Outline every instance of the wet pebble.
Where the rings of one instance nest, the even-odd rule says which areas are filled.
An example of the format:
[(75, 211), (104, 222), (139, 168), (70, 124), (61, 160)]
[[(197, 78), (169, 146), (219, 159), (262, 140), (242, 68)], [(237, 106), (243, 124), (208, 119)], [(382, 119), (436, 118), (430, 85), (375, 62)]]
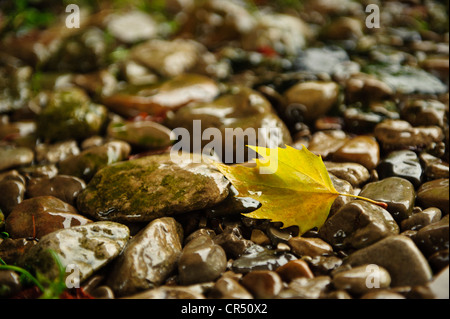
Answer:
[[(278, 117), (269, 101), (262, 94), (250, 88), (241, 86), (229, 92), (221, 95), (211, 102), (191, 104), (179, 109), (173, 116), (169, 116), (165, 123), (168, 127), (182, 132), (185, 128), (193, 137), (200, 126), (202, 130), (212, 129), (207, 138), (202, 138), (201, 145), (197, 145), (183, 137), (177, 145), (194, 152), (204, 152), (211, 146), (223, 162), (228, 164), (235, 163), (241, 163), (256, 157), (256, 153), (250, 149), (246, 149), (244, 145), (264, 145), (281, 146), (292, 143), (291, 135), (283, 121)], [(276, 134), (270, 135), (262, 132), (276, 132)], [(217, 130), (215, 135), (213, 128)]]
[(414, 237), (414, 241), (416, 244), (424, 254), (427, 257), (438, 251), (443, 250), (449, 250), (449, 216), (448, 214), (439, 221), (428, 225), (422, 228), (418, 231)]
[(292, 253), (300, 257), (303, 256), (308, 256), (313, 257), (325, 255), (329, 255), (333, 253), (333, 249), (328, 243), (323, 240), (319, 238), (310, 238), (298, 237), (294, 237), (288, 240), (288, 244), (291, 248)]
[(36, 160), (40, 163), (57, 163), (65, 159), (70, 156), (79, 154), (80, 150), (75, 140), (66, 140), (68, 141), (63, 141), (52, 144), (40, 144), (36, 145), (35, 149), (36, 155)]
[(394, 176), (403, 178), (408, 180), (416, 187), (420, 186), (422, 179), (422, 167), (419, 158), (415, 152), (407, 150), (400, 150), (398, 151), (394, 151), (390, 153), (378, 164), (377, 169), (378, 174), (380, 179)]
[(295, 256), (289, 253), (282, 253), (278, 254), (276, 250), (271, 250), (258, 245), (253, 245), (247, 249), (243, 255), (237, 259), (233, 261), (231, 268), (234, 272), (239, 273), (247, 273), (254, 270), (275, 270), (279, 267), (285, 264), (291, 260), (297, 259)]
[(345, 259), (345, 263), (354, 267), (369, 264), (375, 264), (384, 268), (388, 271), (391, 277), (391, 287), (410, 285), (420, 285), (429, 281), (432, 277), (432, 273), (429, 265), (424, 256), (415, 244), (413, 240), (408, 237), (401, 235), (394, 235), (383, 239), (371, 245), (361, 249), (351, 254)]
[(15, 169), (6, 173), (0, 175), (0, 189), (2, 190), (0, 194), (0, 209), (5, 217), (10, 214), (14, 207), (24, 200), (25, 192), (25, 180), (23, 176), (19, 174)]
[(317, 256), (312, 258), (308, 257), (308, 258), (303, 257), (304, 260), (307, 261), (310, 268), (313, 272), (315, 276), (326, 275), (330, 275), (333, 270), (336, 269), (342, 265), (343, 261), (342, 259), (336, 256)]
[(103, 97), (102, 102), (111, 110), (118, 114), (127, 118), (135, 117), (144, 112), (152, 116), (158, 117), (165, 116), (168, 111), (174, 111), (191, 103), (210, 102), (219, 94), (219, 88), (216, 82), (208, 77), (197, 74), (181, 74), (162, 83), (157, 87), (152, 89), (130, 86), (116, 92), (106, 97)]
[(338, 163), (336, 162), (324, 161), (327, 171), (335, 176), (348, 182), (354, 187), (358, 187), (369, 180), (370, 176), (369, 170), (362, 165), (357, 163), (351, 162)]
[(433, 125), (443, 127), (445, 119), (445, 112), (446, 108), (444, 104), (437, 100), (419, 100), (413, 99), (405, 102), (401, 110), (401, 114), (402, 118), (414, 126), (418, 126)]
[[(331, 173), (329, 173), (330, 178), (334, 187), (339, 193), (344, 194), (352, 194), (355, 192), (351, 184), (345, 180), (338, 178)], [(330, 210), (329, 215), (330, 216), (334, 215), (340, 208), (353, 200), (354, 200), (354, 198), (346, 196), (338, 196), (334, 201), (331, 206)]]
[(418, 204), (424, 208), (433, 207), (437, 207), (445, 214), (449, 214), (449, 178), (445, 179), (439, 179), (427, 182), (421, 185), (417, 192), (417, 200)]
[(295, 85), (289, 89), (284, 93), (287, 105), (297, 105), (305, 122), (311, 123), (315, 120), (324, 115), (337, 103), (339, 94), (339, 86), (334, 82), (323, 82), (312, 81), (308, 82), (302, 82)]
[(255, 244), (260, 245), (262, 246), (271, 244), (270, 238), (265, 234), (265, 232), (259, 229), (253, 229), (251, 234), (251, 238), (250, 238)]
[(39, 115), (37, 119), (37, 135), (46, 141), (58, 141), (70, 139), (80, 140), (100, 133), (107, 119), (107, 109), (102, 105), (92, 103), (86, 92), (79, 88), (74, 87), (55, 91), (50, 95), (48, 103)]
[(37, 241), (33, 239), (21, 238), (16, 239), (10, 238), (6, 238), (2, 240), (4, 241), (0, 241), (0, 258), (7, 264), (15, 264), (19, 257), (20, 257), (25, 253), (32, 247), (37, 244)]
[(209, 236), (200, 236), (190, 241), (183, 249), (178, 262), (178, 268), (179, 280), (182, 285), (188, 285), (196, 283), (206, 282), (215, 280), (226, 270), (227, 264), (226, 254), (222, 247), (214, 243), (214, 242)]
[(413, 208), (415, 203), (416, 193), (413, 184), (404, 178), (396, 177), (389, 177), (378, 181), (369, 183), (364, 186), (359, 195), (373, 200), (383, 202), (388, 205), (387, 209), (398, 223), (399, 222), (410, 217), (413, 213)]
[(242, 237), (242, 232), (238, 226), (226, 226), (223, 232), (213, 238), (214, 242), (219, 245), (226, 251), (227, 257), (235, 259), (240, 257), (244, 253), (246, 249), (253, 245), (253, 242)]
[(338, 130), (333, 130), (331, 131), (320, 131), (313, 134), (309, 143), (308, 149), (312, 152), (317, 155), (321, 155), (323, 158), (327, 158), (335, 152), (341, 147), (350, 139), (344, 131)]
[(427, 153), (422, 152), (419, 157), (424, 166), (424, 173), (425, 177), (428, 181), (436, 179), (449, 178), (449, 163), (445, 162), (439, 158)]
[(63, 175), (71, 175), (82, 179), (88, 181), (94, 176), (97, 171), (106, 166), (127, 159), (128, 155), (130, 154), (131, 148), (128, 143), (121, 141), (112, 141), (102, 145), (89, 148), (77, 155), (73, 155), (58, 163), (59, 173)]
[(1, 146), (0, 147), (0, 171), (8, 169), (16, 168), (22, 166), (30, 165), (34, 158), (34, 154), (32, 150), (26, 147)]
[(164, 126), (158, 123), (150, 121), (137, 121), (117, 122), (118, 121), (109, 124), (107, 131), (109, 137), (127, 142), (132, 146), (142, 149), (163, 148), (172, 144), (172, 137), (171, 130)]
[(180, 257), (182, 246), (183, 231), (180, 224), (170, 217), (165, 217), (154, 220), (150, 223), (130, 240), (119, 258), (115, 260), (107, 281), (108, 284), (118, 296), (130, 295), (140, 291), (159, 286), (176, 270), (178, 258)]
[(125, 43), (133, 43), (151, 38), (157, 35), (157, 31), (158, 31), (156, 23), (151, 16), (141, 11), (131, 10), (120, 14), (112, 14), (106, 17), (105, 22), (107, 28), (111, 35)]
[(385, 269), (376, 265), (362, 265), (351, 269), (341, 271), (334, 275), (332, 283), (336, 289), (342, 289), (347, 291), (352, 294), (359, 295), (367, 293), (375, 289), (389, 288), (391, 280), (389, 273)]
[(422, 150), (427, 149), (442, 141), (444, 137), (442, 129), (437, 126), (422, 126), (414, 127), (408, 122), (401, 120), (386, 120), (376, 126), (373, 133), (385, 151), (399, 150), (403, 149), (418, 150)]
[(280, 292), (283, 287), (283, 282), (279, 274), (276, 272), (268, 270), (255, 270), (250, 272), (243, 276), (241, 280), (242, 285), (257, 299), (268, 299), (273, 298)]
[(376, 205), (360, 200), (354, 200), (344, 206), (326, 221), (319, 231), (319, 237), (326, 241), (336, 249), (360, 249), (376, 242), (388, 236), (399, 234), (399, 227), (390, 214), (384, 209)]
[(79, 214), (74, 207), (53, 196), (40, 196), (29, 199), (23, 201), (15, 207), (6, 219), (6, 230), (12, 238), (26, 238), (30, 237), (39, 239), (50, 233), (60, 229), (69, 228), (73, 226), (84, 225), (92, 221)]
[(22, 290), (22, 285), (19, 274), (12, 270), (0, 270), (0, 297), (3, 298), (8, 298), (12, 297), (16, 294)]
[(278, 273), (284, 282), (289, 282), (296, 278), (300, 277), (313, 278), (314, 276), (308, 265), (305, 261), (301, 259), (292, 260), (276, 269), (276, 273)]
[(320, 298), (325, 297), (331, 288), (332, 283), (332, 279), (328, 276), (319, 276), (312, 278), (301, 277), (293, 280), (289, 283), (288, 287), (283, 289), (277, 296), (279, 298), (312, 299), (316, 299)]
[(419, 212), (414, 214), (409, 218), (402, 221), (400, 225), (402, 231), (409, 230), (418, 230), (430, 224), (437, 222), (441, 219), (441, 211), (437, 208), (431, 207)]
[(209, 295), (210, 298), (221, 299), (253, 299), (253, 295), (236, 280), (236, 279), (224, 276), (220, 277), (215, 283), (213, 288)]
[(353, 138), (348, 141), (335, 152), (334, 152), (332, 157), (333, 161), (342, 162), (355, 162), (361, 164), (369, 170), (374, 169), (378, 163), (380, 159), (380, 150), (377, 141), (373, 137), (361, 135)]
[(76, 206), (76, 199), (78, 195), (86, 186), (85, 182), (81, 179), (73, 176), (63, 175), (58, 175), (52, 178), (34, 178), (29, 181), (27, 187), (26, 194), (28, 198), (31, 198), (41, 196), (52, 196), (57, 198), (73, 206)]
[(29, 268), (39, 272), (51, 280), (55, 279), (59, 277), (59, 267), (53, 258), (48, 252), (49, 249), (53, 250), (58, 256), (64, 269), (69, 265), (76, 267), (80, 275), (80, 282), (89, 277), (93, 273), (103, 267), (120, 254), (129, 239), (129, 229), (124, 225), (118, 223), (101, 221), (79, 226), (75, 226), (65, 229), (61, 229), (48, 234), (40, 239), (41, 240), (18, 259), (18, 266)]

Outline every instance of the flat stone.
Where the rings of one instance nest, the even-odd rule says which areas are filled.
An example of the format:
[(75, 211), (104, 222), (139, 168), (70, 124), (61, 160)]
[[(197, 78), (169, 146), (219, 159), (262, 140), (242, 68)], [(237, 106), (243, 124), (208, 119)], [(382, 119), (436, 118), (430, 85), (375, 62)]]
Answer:
[(0, 146), (0, 171), (4, 170), (28, 165), (32, 162), (34, 158), (34, 154), (32, 150), (26, 147)]
[(398, 150), (390, 153), (378, 164), (377, 169), (380, 179), (383, 179), (387, 177), (391, 177), (395, 176), (409, 180), (416, 188), (421, 184), (422, 178), (422, 167), (418, 157), (416, 153), (412, 151), (406, 150)]
[(412, 210), (414, 206), (416, 194), (413, 184), (407, 180), (399, 177), (389, 177), (379, 181), (366, 184), (361, 191), (359, 195), (373, 200), (383, 202), (388, 205), (387, 209), (398, 223), (402, 220), (408, 218), (413, 214)]
[(209, 164), (202, 163), (200, 159), (193, 156), (183, 159), (172, 160), (170, 154), (148, 156), (110, 165), (99, 171), (89, 183), (84, 191), (78, 196), (77, 203), (80, 212), (101, 220), (128, 221), (150, 221), (156, 218), (169, 216), (180, 213), (186, 213), (210, 207), (227, 198), (229, 183), (224, 176)]
[(417, 201), (423, 208), (434, 207), (438, 208), (445, 214), (449, 214), (449, 179), (439, 179), (428, 182), (421, 185), (417, 192)]
[(170, 217), (164, 217), (154, 220), (150, 223), (130, 240), (119, 258), (114, 261), (114, 264), (108, 277), (108, 284), (118, 296), (130, 295), (138, 292), (159, 286), (175, 271), (177, 262), (182, 250), (182, 245), (183, 231), (180, 224)]
[(79, 271), (81, 282), (93, 273), (103, 267), (120, 254), (129, 239), (129, 229), (124, 225), (118, 223), (106, 221), (103, 221), (59, 230), (48, 234), (40, 239), (39, 243), (28, 250), (18, 261), (18, 265), (38, 271), (44, 276), (50, 280), (54, 280), (59, 277), (59, 268), (52, 256), (48, 252), (49, 249), (53, 250), (60, 259), (63, 269), (70, 265)]
[(298, 256), (310, 256), (312, 257), (325, 255), (329, 255), (333, 253), (333, 249), (328, 243), (323, 240), (319, 238), (310, 238), (298, 237), (294, 237), (288, 240), (288, 244), (291, 248), (292, 252)]
[(79, 214), (74, 207), (53, 196), (40, 196), (24, 200), (16, 206), (8, 216), (6, 220), (6, 230), (12, 238), (26, 238), (30, 237), (39, 239), (50, 233), (60, 229), (69, 228), (73, 226), (84, 225), (92, 221)]
[(28, 198), (31, 198), (41, 196), (52, 196), (57, 198), (73, 206), (77, 205), (76, 204), (76, 199), (78, 195), (86, 186), (85, 182), (81, 179), (73, 176), (62, 175), (58, 175), (52, 178), (34, 178), (29, 181), (27, 187), (26, 194)]
[(378, 163), (380, 159), (380, 150), (377, 141), (373, 137), (361, 135), (351, 139), (342, 146), (335, 152), (334, 152), (332, 157), (333, 161), (342, 162), (355, 162), (361, 164), (369, 170), (374, 169)]
[(369, 264), (375, 264), (384, 268), (388, 271), (391, 277), (391, 287), (402, 286), (406, 286), (421, 285), (427, 283), (432, 277), (432, 273), (427, 261), (421, 252), (410, 238), (402, 235), (396, 235), (390, 236), (371, 245), (355, 252), (350, 255), (345, 259), (344, 263), (354, 267)]
[(139, 149), (150, 149), (167, 147), (173, 143), (171, 130), (161, 124), (151, 121), (117, 121), (115, 122), (111, 122), (107, 130), (108, 136), (114, 139), (122, 140)]
[(350, 183), (354, 187), (358, 187), (369, 180), (370, 176), (369, 170), (362, 165), (357, 163), (352, 162), (348, 162), (340, 163), (328, 161), (324, 161), (325, 166), (330, 174), (331, 173), (337, 177), (346, 181)]
[(323, 226), (319, 229), (319, 237), (337, 249), (346, 249), (351, 248), (356, 249), (360, 249), (376, 242), (386, 237), (399, 234), (399, 227), (390, 214), (384, 209), (376, 205), (360, 200), (354, 200), (344, 206), (326, 221)]
[(102, 102), (115, 113), (128, 118), (137, 116), (143, 112), (156, 117), (161, 117), (166, 115), (168, 111), (174, 111), (185, 106), (190, 103), (210, 102), (219, 94), (219, 89), (217, 83), (208, 77), (197, 74), (182, 74), (165, 81), (153, 89), (143, 88), (139, 86), (129, 86), (106, 97), (103, 97)]

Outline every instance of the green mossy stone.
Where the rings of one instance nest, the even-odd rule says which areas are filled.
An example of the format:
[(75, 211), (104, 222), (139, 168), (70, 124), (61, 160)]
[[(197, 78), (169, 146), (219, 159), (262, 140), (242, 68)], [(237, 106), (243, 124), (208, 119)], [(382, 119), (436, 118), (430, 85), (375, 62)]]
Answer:
[(52, 141), (72, 139), (81, 140), (96, 134), (100, 134), (104, 128), (107, 118), (107, 110), (104, 106), (97, 104), (91, 102), (89, 98), (83, 90), (75, 88), (71, 88), (54, 92), (48, 104), (37, 118), (37, 135), (45, 140)]
[(176, 214), (189, 212), (210, 207), (224, 200), (227, 196), (229, 183), (221, 173), (208, 164), (191, 160), (178, 162), (172, 161), (170, 154), (155, 155), (113, 164), (106, 167), (97, 172), (86, 188), (78, 197), (77, 204), (80, 211), (98, 220), (108, 220), (122, 222), (136, 222), (149, 221), (161, 217), (172, 216)]

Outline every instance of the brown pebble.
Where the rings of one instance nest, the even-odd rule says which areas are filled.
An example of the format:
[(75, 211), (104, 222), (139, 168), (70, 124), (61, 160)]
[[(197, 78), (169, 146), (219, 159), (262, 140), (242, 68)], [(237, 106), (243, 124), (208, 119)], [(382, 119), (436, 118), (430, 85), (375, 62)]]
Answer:
[(255, 244), (262, 245), (269, 245), (271, 242), (269, 238), (262, 230), (258, 229), (253, 229), (251, 234), (251, 238), (250, 238)]
[(305, 261), (301, 259), (296, 259), (298, 260), (293, 260), (278, 268), (277, 269), (276, 271), (285, 282), (289, 282), (294, 279), (300, 277), (313, 278), (314, 276), (308, 265)]
[(250, 272), (243, 277), (241, 281), (242, 285), (249, 291), (250, 291), (255, 298), (260, 299), (266, 299), (275, 297), (281, 290), (283, 286), (282, 280), (278, 273), (274, 271), (264, 270), (255, 270)]
[(299, 256), (310, 256), (312, 257), (331, 254), (333, 252), (333, 248), (327, 243), (323, 240), (319, 238), (314, 238), (292, 237), (288, 242), (288, 244), (291, 248), (293, 253)]

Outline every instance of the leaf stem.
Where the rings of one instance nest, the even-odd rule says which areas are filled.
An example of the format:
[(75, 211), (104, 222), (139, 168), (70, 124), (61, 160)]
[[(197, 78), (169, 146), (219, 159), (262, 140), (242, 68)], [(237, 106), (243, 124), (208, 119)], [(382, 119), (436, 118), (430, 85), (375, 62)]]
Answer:
[(351, 194), (339, 193), (339, 195), (344, 196), (356, 198), (366, 201), (379, 206), (387, 210), (388, 204), (383, 202), (377, 201), (364, 197), (356, 195)]

